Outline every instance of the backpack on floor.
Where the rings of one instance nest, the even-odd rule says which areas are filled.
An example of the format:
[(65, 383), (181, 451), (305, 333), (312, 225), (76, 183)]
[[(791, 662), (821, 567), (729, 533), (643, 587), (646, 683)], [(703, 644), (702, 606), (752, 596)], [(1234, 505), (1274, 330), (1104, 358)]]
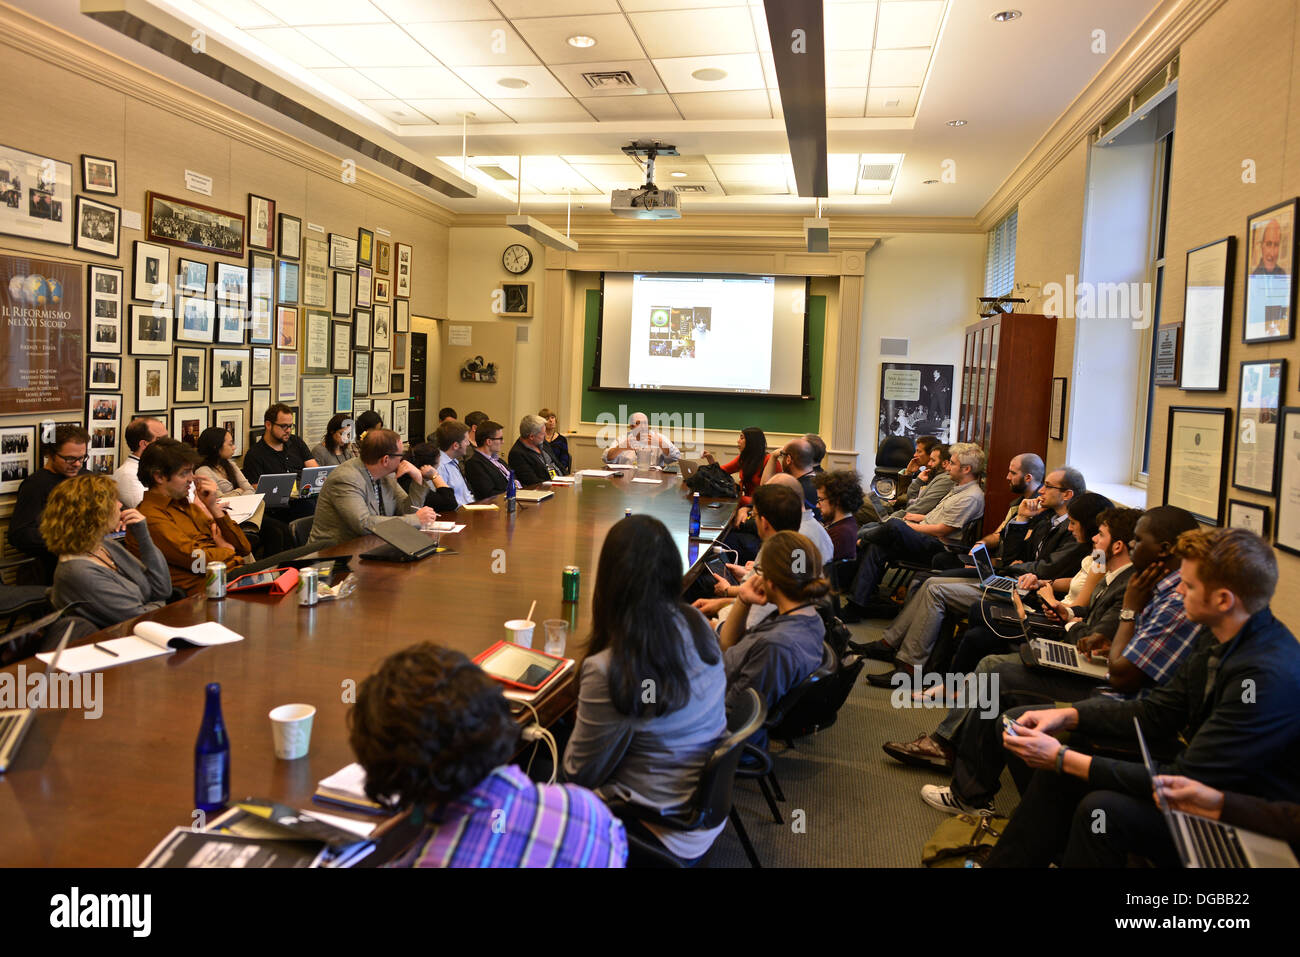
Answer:
[(975, 814), (964, 814), (947, 817), (935, 830), (924, 846), (922, 864), (927, 867), (957, 868), (970, 866), (983, 867), (1010, 819), (985, 813)]

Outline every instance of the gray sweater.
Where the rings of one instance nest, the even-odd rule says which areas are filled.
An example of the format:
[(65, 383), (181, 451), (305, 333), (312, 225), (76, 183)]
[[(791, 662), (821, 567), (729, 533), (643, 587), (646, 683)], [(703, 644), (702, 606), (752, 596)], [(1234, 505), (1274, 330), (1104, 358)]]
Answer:
[(165, 604), (173, 588), (167, 559), (150, 538), (146, 521), (127, 526), (127, 534), (134, 536), (140, 550), (141, 559), (137, 559), (116, 541), (104, 541), (105, 547), (118, 572), (89, 557), (79, 556), (58, 562), (53, 578), (52, 603), (60, 609), (77, 602), (85, 602), (73, 613), (103, 628), (145, 613)]

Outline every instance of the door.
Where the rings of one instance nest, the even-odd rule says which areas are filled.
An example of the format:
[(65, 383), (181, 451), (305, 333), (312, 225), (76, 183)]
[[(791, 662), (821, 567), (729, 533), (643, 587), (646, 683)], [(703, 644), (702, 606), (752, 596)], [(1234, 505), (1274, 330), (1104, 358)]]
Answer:
[(428, 344), (427, 333), (413, 332), (411, 336), (411, 347), (409, 393), (409, 434), (413, 441), (423, 441), (426, 434), (426, 399), (428, 360)]

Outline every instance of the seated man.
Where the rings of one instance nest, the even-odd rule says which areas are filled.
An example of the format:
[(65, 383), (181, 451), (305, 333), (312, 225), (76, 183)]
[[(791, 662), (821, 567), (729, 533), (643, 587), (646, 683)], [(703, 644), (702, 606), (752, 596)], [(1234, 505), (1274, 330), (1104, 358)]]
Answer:
[(507, 492), (510, 468), (500, 455), (504, 442), (504, 425), (488, 419), (479, 425), (478, 435), (480, 444), (474, 457), (465, 463), (465, 476), (475, 500), (486, 498)]
[[(938, 504), (953, 488), (953, 481), (947, 470), (950, 459), (950, 446), (936, 442), (929, 454), (928, 464), (919, 472), (908, 487), (906, 495), (897, 509), (876, 518), (870, 518), (865, 524), (859, 519), (858, 541), (864, 545), (871, 543), (873, 533), (892, 517), (905, 518), (908, 513), (926, 514)], [(871, 506), (865, 501), (859, 513)]]
[[(252, 549), (242, 530), (229, 516), (227, 507), (220, 504), (218, 487), (212, 479), (194, 477), (198, 456), (189, 446), (172, 439), (158, 439), (142, 452), (139, 478), (147, 490), (137, 510), (147, 521), (150, 538), (167, 559), (173, 585), (192, 596), (200, 594), (204, 588), (207, 562), (224, 562), (228, 567), (228, 579), (236, 577), (235, 567), (252, 560)], [(138, 558), (142, 558), (137, 542), (129, 536), (125, 541), (127, 548)], [(194, 488), (193, 502), (189, 497), (192, 483)]]
[[(1018, 708), (1007, 714), (1019, 721), (1016, 736), (1003, 735), (1005, 748), (1035, 771), (1019, 807), (995, 847), (986, 866), (1042, 866), (1060, 858), (1071, 836), (1071, 823), (1081, 813), (1096, 821), (1095, 810), (1105, 810), (1106, 828), (1081, 837), (1073, 858), (1116, 864), (1132, 849), (1159, 862), (1172, 861), (1171, 837), (1152, 800), (1151, 782), (1141, 761), (1088, 754), (1084, 739), (1113, 741), (1136, 750), (1135, 717), (1162, 773), (1188, 777), (1217, 789), (1238, 791), (1268, 800), (1294, 800), (1300, 791), (1300, 646), (1290, 631), (1271, 614), (1268, 604), (1277, 583), (1277, 560), (1269, 544), (1248, 530), (1213, 528), (1182, 533), (1174, 554), (1181, 560), (1179, 588), (1187, 617), (1201, 626), (1192, 651), (1166, 684), (1137, 699), (1095, 697), (1056, 709)], [(1072, 731), (1068, 748), (1053, 735), (1061, 731)]]
[(664, 466), (678, 460), (681, 456), (680, 452), (668, 438), (660, 433), (650, 430), (648, 417), (643, 413), (638, 412), (631, 415), (628, 421), (628, 433), (605, 450), (602, 457), (606, 463), (618, 463), (635, 465), (637, 461), (636, 454), (637, 449), (655, 449), (650, 465)]
[(168, 429), (163, 421), (150, 416), (141, 416), (131, 421), (123, 431), (124, 444), (129, 451), (128, 457), (112, 475), (118, 489), (119, 500), (124, 508), (136, 508), (142, 499), (145, 490), (139, 479), (139, 464), (142, 451), (159, 438), (168, 437)]
[[(804, 489), (798, 479), (782, 472), (768, 478), (764, 484), (773, 484), (789, 488), (799, 494), (802, 505), (802, 512), (797, 531), (813, 542), (824, 564), (829, 563), (833, 559), (834, 547), (829, 534), (817, 518), (816, 514), (803, 497)], [(738, 565), (755, 559), (761, 542), (751, 508), (742, 508), (737, 511), (732, 528), (723, 539), (723, 545), (736, 552)]]
[[(345, 541), (372, 533), (377, 522), (388, 516), (400, 516), (414, 511), (421, 523), (436, 520), (435, 509), (423, 505), (430, 487), (420, 469), (405, 460), (400, 437), (393, 430), (370, 429), (362, 440), (360, 455), (335, 468), (329, 475), (321, 491), (308, 544), (321, 545)], [(411, 476), (412, 483), (410, 496), (399, 486), (397, 476)]]
[(40, 521), (47, 500), (53, 489), (68, 478), (87, 473), (85, 466), (90, 435), (87, 431), (73, 424), (61, 424), (55, 427), (52, 442), (42, 444), (45, 460), (43, 466), (20, 483), (7, 534), (11, 545), (35, 559), (41, 584), (51, 584), (58, 559), (47, 548), (40, 531)]
[(554, 461), (545, 445), (545, 420), (534, 414), (527, 414), (522, 418), (519, 428), (519, 438), (512, 447), (508, 455), (508, 465), (514, 472), (518, 482), (526, 486), (547, 482), (561, 474), (558, 464)]
[(624, 867), (628, 847), (623, 825), (594, 793), (575, 784), (543, 785), (533, 782), (512, 761), (521, 733), (498, 683), (461, 654), (425, 642), (393, 654), (358, 689), (356, 702), (349, 714), (350, 744), (366, 775), (365, 791), (372, 800), (400, 809), (412, 809), (425, 829), (389, 867)]
[(786, 443), (779, 452), (769, 457), (763, 473), (763, 482), (778, 474), (786, 474), (798, 480), (806, 503), (809, 508), (815, 508), (817, 499), (814, 464), (815, 453), (813, 445), (805, 438), (798, 438)]
[(984, 472), (984, 452), (973, 443), (959, 443), (951, 447), (948, 471), (955, 488), (926, 516), (910, 515), (907, 520), (892, 519), (882, 526), (883, 541), (869, 546), (862, 558), (853, 586), (852, 599), (844, 604), (841, 619), (850, 623), (860, 621), (875, 592), (886, 567), (890, 561), (906, 560), (928, 564), (936, 555), (961, 544), (964, 525), (983, 515), (984, 495), (979, 481)]
[(813, 469), (815, 473), (819, 473), (823, 472), (822, 463), (826, 454), (826, 445), (823, 439), (815, 433), (806, 433), (803, 438), (808, 442), (812, 451), (813, 463)]
[(461, 459), (469, 445), (469, 430), (467, 426), (453, 419), (442, 421), (435, 431), (435, 440), (441, 455), (436, 471), (453, 491), (457, 507), (472, 502), (474, 498), (462, 472)]
[[(276, 402), (264, 412), (264, 434), (245, 454), (241, 469), (249, 482), (255, 487), (262, 475), (289, 474), (299, 476), (305, 467), (315, 467), (319, 464), (303, 440), (294, 433), (294, 415), (290, 406)], [(317, 496), (294, 498), (284, 507), (267, 509), (266, 514), (285, 523), (312, 514), (317, 504)]]
[(485, 412), (475, 410), (466, 415), (464, 422), (468, 429), (464, 454), (461, 459), (462, 472), (467, 474), (469, 464), (476, 453), (477, 446), (481, 443), (479, 430), (482, 425), (491, 419)]

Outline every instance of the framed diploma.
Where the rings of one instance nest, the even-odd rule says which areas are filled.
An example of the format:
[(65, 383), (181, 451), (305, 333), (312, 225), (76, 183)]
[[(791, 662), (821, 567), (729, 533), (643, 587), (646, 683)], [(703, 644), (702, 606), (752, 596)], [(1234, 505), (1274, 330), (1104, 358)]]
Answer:
[(328, 247), (325, 241), (308, 238), (303, 239), (303, 249), (302, 268), (300, 274), (300, 292), (303, 305), (324, 308), (329, 306), (330, 289), (328, 267)]
[(1170, 407), (1167, 434), (1163, 503), (1183, 508), (1192, 513), (1199, 521), (1216, 526), (1224, 524), (1223, 498), (1228, 462), (1228, 431), (1231, 424), (1231, 410), (1226, 408)]
[(1223, 391), (1226, 387), (1226, 365), (1224, 359), (1226, 352), (1235, 246), (1235, 237), (1229, 237), (1189, 250), (1186, 257), (1186, 272), (1183, 323), (1183, 359), (1179, 384), (1181, 389), (1189, 391)]
[(305, 353), (302, 371), (304, 375), (327, 374), (329, 370), (331, 335), (330, 328), (331, 322), (329, 313), (308, 309), (305, 313), (304, 327)]
[(1256, 533), (1267, 540), (1269, 533), (1270, 510), (1268, 506), (1232, 499), (1228, 500), (1228, 517), (1227, 522), (1229, 528), (1243, 528)]
[(301, 391), (301, 424), (302, 434), (313, 440), (326, 434), (328, 422), (334, 413), (335, 395), (335, 382), (333, 376), (303, 376), (300, 381)]
[(1267, 495), (1273, 494), (1277, 438), (1278, 412), (1285, 393), (1286, 360), (1278, 358), (1241, 362), (1236, 437), (1236, 451), (1232, 481), (1234, 487)]
[(1280, 412), (1278, 460), (1275, 534), (1274, 543), (1277, 547), (1300, 556), (1300, 407), (1283, 407)]
[(1242, 342), (1251, 343), (1293, 339), (1295, 335), (1294, 315), (1297, 296), (1293, 279), (1296, 263), (1296, 219), (1298, 200), (1293, 198), (1248, 217), (1246, 236), (1247, 249)]
[(1182, 351), (1182, 323), (1160, 324), (1156, 332), (1155, 354), (1153, 373), (1155, 386), (1179, 385)]

